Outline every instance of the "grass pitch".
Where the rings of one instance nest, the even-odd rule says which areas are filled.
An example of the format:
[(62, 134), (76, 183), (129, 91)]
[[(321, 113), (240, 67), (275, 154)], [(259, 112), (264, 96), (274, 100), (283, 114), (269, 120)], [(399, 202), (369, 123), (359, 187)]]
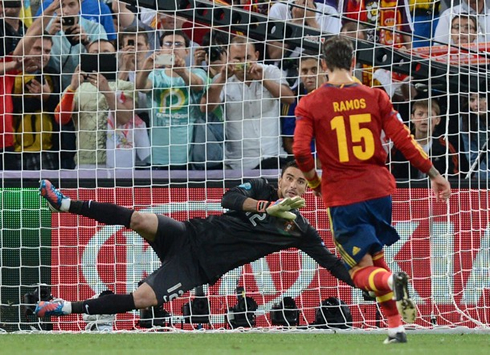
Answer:
[(154, 354), (166, 355), (173, 354), (186, 355), (191, 354), (208, 355), (233, 354), (294, 354), (298, 355), (327, 354), (371, 355), (386, 354), (490, 354), (490, 334), (409, 334), (408, 343), (385, 345), (381, 344), (386, 336), (380, 333), (374, 334), (321, 334), (273, 333), (147, 333), (85, 334), (8, 334), (0, 335), (0, 354), (69, 354), (119, 354), (143, 355)]

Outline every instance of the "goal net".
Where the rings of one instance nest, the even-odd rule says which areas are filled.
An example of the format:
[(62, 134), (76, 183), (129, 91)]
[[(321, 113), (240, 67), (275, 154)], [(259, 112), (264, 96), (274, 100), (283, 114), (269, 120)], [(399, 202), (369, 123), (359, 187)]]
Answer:
[[(299, 1), (214, 0), (100, 2), (98, 9), (80, 8), (81, 16), (58, 10), (46, 17), (44, 37), (30, 29), (23, 38), (11, 24), (21, 15), (29, 25), (44, 8), (31, 0), (31, 15), (15, 1), (3, 2), (0, 72), (1, 187), (0, 328), (9, 331), (44, 330), (67, 331), (113, 330), (328, 329), (377, 330), (388, 325), (375, 300), (339, 281), (307, 255), (295, 249), (283, 250), (232, 270), (215, 282), (177, 296), (160, 307), (111, 316), (89, 317), (78, 315), (37, 319), (33, 314), (36, 301), (57, 298), (75, 301), (98, 297), (108, 291), (120, 294), (135, 292), (140, 282), (160, 266), (160, 260), (140, 235), (122, 226), (109, 226), (78, 215), (51, 212), (38, 193), (39, 179), (49, 179), (72, 199), (113, 203), (147, 213), (164, 214), (180, 221), (224, 213), (220, 197), (231, 187), (261, 176), (275, 184), (284, 163), (291, 159), (295, 103), (323, 82), (325, 75), (320, 64), (321, 42), (339, 32), (353, 40), (357, 62), (353, 73), (361, 83), (386, 91), (399, 115), (437, 167), (451, 182), (453, 194), (447, 205), (435, 201), (428, 177), (413, 170), (388, 139), (384, 141), (388, 155), (387, 166), (397, 179), (397, 191), (393, 197), (393, 224), (402, 239), (385, 250), (385, 260), (393, 272), (404, 271), (410, 276), (410, 292), (420, 314), (412, 329), (486, 329), (490, 320), (490, 258), (488, 166), (488, 52), (485, 26), (454, 1), (390, 1), (356, 2), (328, 0), (312, 2), (306, 12)], [(319, 232), (329, 250), (336, 252), (324, 203), (308, 191), (302, 213)], [(220, 91), (213, 87), (220, 75), (228, 76)], [(74, 29), (84, 27), (83, 36)]]

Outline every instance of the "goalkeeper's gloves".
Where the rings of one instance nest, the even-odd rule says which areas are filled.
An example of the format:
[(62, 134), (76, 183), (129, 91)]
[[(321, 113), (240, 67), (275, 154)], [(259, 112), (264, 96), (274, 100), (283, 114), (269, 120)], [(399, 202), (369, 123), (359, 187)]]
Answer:
[[(301, 208), (305, 206), (305, 200), (299, 196), (295, 196), (293, 199), (289, 197), (272, 202), (268, 201), (258, 201), (257, 208), (258, 212), (266, 212), (270, 215), (275, 217), (282, 218), (289, 220), (295, 220), (297, 215), (289, 211)], [(269, 204), (265, 206), (264, 202), (268, 202)], [(262, 211), (258, 209), (261, 207)]]

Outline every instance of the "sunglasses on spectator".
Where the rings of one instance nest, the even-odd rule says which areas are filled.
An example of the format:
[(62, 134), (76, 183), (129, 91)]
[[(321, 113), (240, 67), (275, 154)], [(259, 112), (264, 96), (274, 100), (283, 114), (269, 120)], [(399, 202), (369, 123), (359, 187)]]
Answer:
[(166, 41), (161, 44), (165, 47), (170, 48), (172, 47), (177, 48), (181, 48), (185, 46), (185, 43), (183, 42), (176, 42)]

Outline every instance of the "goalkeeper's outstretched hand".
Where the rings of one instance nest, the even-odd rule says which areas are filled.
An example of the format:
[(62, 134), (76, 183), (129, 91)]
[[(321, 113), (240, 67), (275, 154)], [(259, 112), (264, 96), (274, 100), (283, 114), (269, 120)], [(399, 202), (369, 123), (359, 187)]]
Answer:
[(295, 196), (294, 198), (287, 197), (287, 198), (277, 201), (273, 204), (266, 208), (266, 212), (270, 215), (275, 217), (282, 218), (289, 220), (295, 220), (297, 215), (289, 211), (292, 210), (301, 208), (305, 206), (305, 200), (299, 196)]

